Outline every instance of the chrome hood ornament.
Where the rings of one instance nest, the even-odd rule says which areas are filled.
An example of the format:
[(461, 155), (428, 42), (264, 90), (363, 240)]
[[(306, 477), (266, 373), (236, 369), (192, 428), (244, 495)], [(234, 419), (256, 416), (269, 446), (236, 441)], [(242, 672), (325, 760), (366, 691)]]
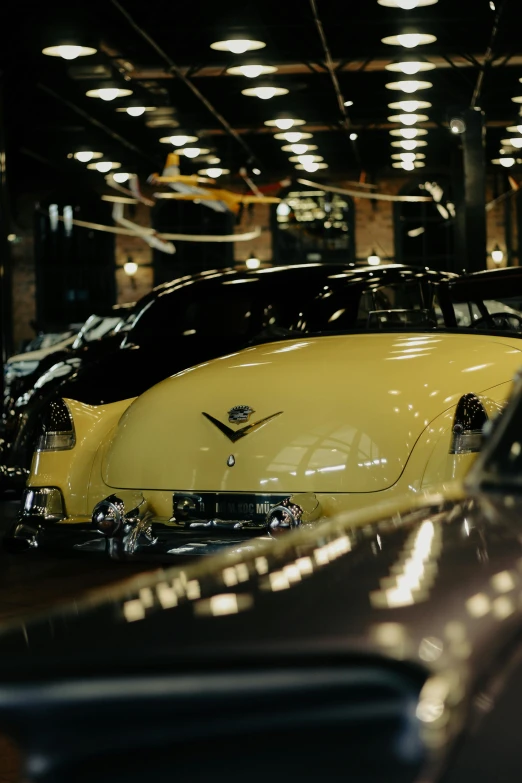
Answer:
[(255, 411), (247, 405), (238, 405), (231, 408), (228, 412), (228, 418), (229, 422), (235, 424), (239, 425), (240, 423), (247, 422), (251, 416)]
[(282, 414), (284, 411), (279, 411), (256, 422), (247, 425), (235, 431), (217, 419), (206, 412), (202, 412), (203, 417), (204, 416), (213, 424), (228, 438), (234, 443), (243, 437), (256, 430), (272, 419)]

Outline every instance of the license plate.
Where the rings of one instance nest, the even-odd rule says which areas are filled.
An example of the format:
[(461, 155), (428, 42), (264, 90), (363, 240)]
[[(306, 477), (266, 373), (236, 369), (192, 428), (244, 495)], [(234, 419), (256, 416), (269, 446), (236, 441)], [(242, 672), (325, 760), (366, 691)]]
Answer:
[(176, 519), (189, 519), (210, 520), (214, 519), (229, 520), (246, 520), (262, 523), (271, 507), (281, 502), (287, 495), (260, 494), (208, 493), (174, 493), (173, 500), (173, 514)]

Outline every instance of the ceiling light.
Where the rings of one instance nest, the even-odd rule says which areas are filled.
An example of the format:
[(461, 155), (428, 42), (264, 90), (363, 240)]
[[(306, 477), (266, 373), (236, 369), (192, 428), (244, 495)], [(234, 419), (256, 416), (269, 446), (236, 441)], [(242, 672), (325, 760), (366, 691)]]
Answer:
[(463, 134), (466, 130), (466, 124), (464, 120), (460, 118), (454, 118), (450, 120), (449, 126), (451, 132), (458, 135)]
[(292, 127), (305, 124), (305, 121), (301, 119), (287, 118), (280, 118), (282, 119), (269, 120), (264, 122), (265, 125), (272, 127), (276, 127), (282, 130), (288, 130)]
[(408, 80), (399, 80), (401, 81), (386, 83), (386, 88), (390, 90), (398, 90), (410, 94), (416, 92), (417, 90), (428, 89), (432, 87), (432, 83), (426, 81)]
[(353, 106), (353, 101), (349, 100), (348, 100), (344, 102), (344, 106), (349, 107)]
[(288, 94), (289, 90), (285, 88), (268, 86), (258, 87), (246, 88), (241, 91), (243, 95), (257, 97), (263, 100), (267, 100), (277, 96)]
[(496, 263), (498, 264), (502, 263), (504, 256), (503, 250), (499, 247), (498, 243), (491, 253), (492, 260)]
[(422, 140), (408, 140), (404, 139), (400, 141), (394, 141), (391, 143), (392, 147), (399, 147), (405, 150), (410, 151), (422, 146), (427, 146), (427, 142)]
[(73, 157), (77, 160), (83, 163), (87, 163), (94, 159), (103, 157), (103, 153), (99, 152), (90, 151), (82, 150), (77, 152), (73, 153)]
[(311, 162), (320, 162), (324, 160), (322, 156), (310, 154), (306, 154), (302, 155), (294, 156), (289, 158), (290, 162), (299, 163), (303, 165), (307, 164)]
[(276, 211), (277, 215), (281, 216), (285, 216), (285, 217), (289, 215), (291, 211), (291, 207), (286, 203), (282, 202), (277, 205)]
[(349, 134), (349, 137), (352, 142), (353, 141), (357, 140), (358, 136), (358, 134), (354, 132), (353, 132)]
[(82, 56), (87, 56), (95, 54), (97, 50), (95, 48), (69, 44), (46, 47), (42, 50), (42, 54), (50, 56), (61, 57), (66, 60), (72, 60)]
[(126, 182), (131, 178), (136, 176), (137, 175), (133, 174), (125, 172), (118, 172), (112, 175), (116, 183), (122, 184)]
[(421, 153), (409, 152), (402, 152), (400, 153), (395, 153), (390, 156), (395, 160), (412, 161), (421, 159), (425, 159), (425, 155)]
[(511, 146), (517, 149), (522, 149), (522, 136), (518, 137), (515, 137), (504, 139), (500, 142), (503, 144)]
[(411, 171), (417, 168), (425, 167), (425, 163), (420, 161), (403, 161), (402, 162), (398, 162), (392, 164), (394, 168), (400, 168), (404, 170)]
[(247, 268), (253, 270), (257, 269), (260, 267), (261, 263), (260, 259), (259, 259), (255, 257), (249, 257), (245, 262)]
[(117, 98), (127, 96), (132, 94), (132, 90), (114, 87), (104, 87), (106, 88), (91, 89), (86, 92), (86, 97), (92, 97), (99, 98), (105, 101), (111, 101)]
[(275, 72), (279, 69), (273, 66), (261, 65), (243, 65), (239, 66), (235, 66), (227, 69), (226, 72), (232, 75), (242, 75), (248, 78), (256, 78), (262, 75), (270, 74)]
[(388, 108), (395, 110), (399, 110), (405, 112), (415, 112), (420, 109), (427, 109), (432, 107), (431, 103), (425, 101), (415, 100), (401, 100), (403, 101), (393, 102), (388, 104)]
[(406, 128), (393, 129), (389, 131), (390, 135), (397, 136), (401, 136), (405, 139), (410, 140), (414, 139), (418, 136), (427, 135), (427, 130), (420, 128), (416, 128), (404, 127)]
[(367, 261), (370, 266), (376, 266), (380, 264), (381, 263), (381, 259), (374, 249), (373, 249), (370, 255), (368, 256)]
[(274, 135), (274, 138), (278, 140), (282, 140), (286, 141), (290, 143), (296, 143), (302, 140), (312, 138), (312, 134), (303, 132), (287, 132), (285, 133), (278, 133)]
[(399, 8), (403, 10), (412, 10), (418, 7), (431, 5), (436, 4), (439, 0), (378, 0), (378, 3), (383, 6)]
[(393, 122), (398, 122), (408, 126), (413, 125), (418, 122), (425, 122), (430, 118), (426, 115), (420, 115), (413, 113), (409, 114), (405, 114), (393, 115), (388, 117), (388, 121)]
[(138, 269), (139, 268), (137, 263), (132, 261), (127, 261), (123, 266), (124, 271), (126, 275), (131, 276), (135, 275), (137, 273)]
[(253, 168), (252, 171), (253, 174), (257, 175), (261, 175), (261, 170), (257, 168)]
[(291, 152), (297, 155), (302, 155), (311, 150), (317, 150), (317, 145), (299, 144), (291, 144), (289, 145), (283, 145), (282, 150), (286, 152)]
[(267, 45), (264, 42), (246, 39), (229, 39), (226, 40), (215, 42), (210, 45), (212, 49), (220, 51), (227, 51), (236, 54), (242, 54), (247, 51), (262, 49)]
[(210, 168), (198, 170), (198, 174), (202, 176), (207, 176), (213, 179), (217, 178), (224, 174), (229, 174), (230, 170), (217, 167), (208, 167)]
[(509, 126), (506, 128), (507, 132), (518, 133), (522, 134), (522, 123), (521, 125)]
[(183, 155), (189, 158), (195, 158), (203, 154), (208, 154), (211, 150), (197, 147), (187, 147), (182, 149), (178, 149), (178, 154)]
[(156, 107), (141, 106), (137, 105), (125, 107), (117, 107), (116, 111), (120, 113), (126, 113), (131, 116), (136, 117), (140, 116), (146, 112), (151, 112), (156, 110)]
[(522, 103), (522, 96), (516, 96), (512, 98), (512, 101), (516, 103)]
[[(508, 156), (498, 159), (498, 163), (504, 167), (509, 168), (516, 164), (516, 159), (512, 157)], [(493, 162), (496, 163), (495, 159)]]
[(109, 161), (100, 161), (96, 163), (88, 163), (87, 168), (92, 170), (96, 170), (101, 173), (106, 173), (110, 171), (121, 167), (121, 163), (117, 162)]
[(324, 169), (329, 168), (327, 164), (323, 162), (316, 162), (312, 161), (305, 164), (296, 164), (295, 168), (300, 170), (304, 170), (310, 173), (315, 172), (320, 169)]
[(413, 75), (419, 72), (432, 70), (436, 67), (432, 62), (416, 61), (403, 61), (401, 62), (391, 63), (385, 66), (385, 69), (394, 72), (400, 72), (409, 75)]
[(437, 40), (436, 36), (430, 34), (418, 33), (405, 33), (386, 37), (381, 39), (382, 43), (390, 45), (401, 46), (405, 48), (414, 48), (419, 45), (431, 44)]
[(160, 138), (160, 143), (169, 143), (175, 146), (179, 147), (183, 146), (188, 143), (192, 143), (198, 141), (198, 137), (191, 135), (183, 135), (178, 135), (167, 136)]

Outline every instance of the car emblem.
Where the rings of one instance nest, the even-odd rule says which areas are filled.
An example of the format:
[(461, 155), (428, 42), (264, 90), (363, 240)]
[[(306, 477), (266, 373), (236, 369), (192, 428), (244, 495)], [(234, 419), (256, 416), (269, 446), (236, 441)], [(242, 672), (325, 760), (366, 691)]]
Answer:
[(255, 411), (247, 405), (238, 405), (231, 408), (228, 412), (228, 418), (229, 422), (237, 425), (244, 422), (248, 421), (250, 417)]
[(255, 431), (268, 422), (283, 413), (281, 410), (260, 420), (251, 424), (248, 424), (235, 431), (217, 419), (206, 412), (202, 412), (203, 417), (204, 416), (232, 442), (237, 442), (238, 440)]

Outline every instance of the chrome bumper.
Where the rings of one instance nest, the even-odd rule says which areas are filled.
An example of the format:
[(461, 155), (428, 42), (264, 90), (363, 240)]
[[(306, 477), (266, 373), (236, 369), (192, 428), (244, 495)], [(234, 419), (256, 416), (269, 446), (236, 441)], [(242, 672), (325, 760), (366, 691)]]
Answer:
[(273, 537), (298, 527), (304, 522), (316, 521), (321, 515), (320, 505), (314, 495), (295, 495), (283, 499), (268, 511), (264, 524), (254, 524), (251, 520), (193, 519), (158, 519), (151, 514), (141, 493), (126, 491), (110, 496), (96, 505), (90, 521), (74, 522), (66, 519), (60, 490), (52, 487), (26, 489), (22, 501), (22, 511), (3, 542), (12, 551), (22, 551), (39, 548), (70, 551), (102, 553), (115, 560), (158, 560), (165, 562), (183, 556), (209, 555), (228, 549), (253, 545), (253, 539)]

